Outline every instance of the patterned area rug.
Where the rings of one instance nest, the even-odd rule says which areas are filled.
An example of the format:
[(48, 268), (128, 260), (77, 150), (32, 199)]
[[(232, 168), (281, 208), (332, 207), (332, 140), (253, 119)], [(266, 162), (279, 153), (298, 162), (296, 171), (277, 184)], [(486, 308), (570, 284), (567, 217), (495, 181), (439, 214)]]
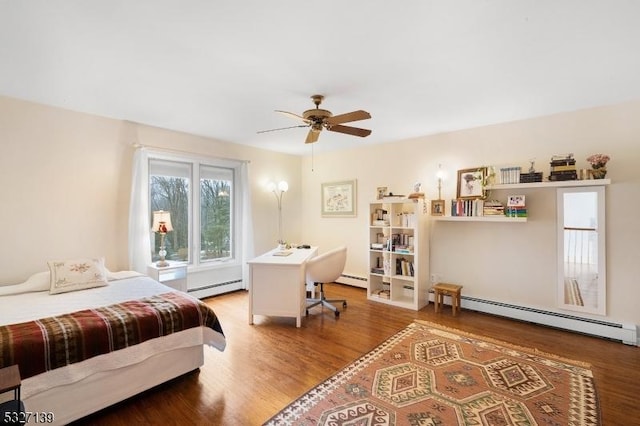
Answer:
[(515, 425), (600, 425), (600, 412), (592, 374), (586, 364), (477, 336), (431, 323), (416, 321), (330, 378), (303, 395), (269, 420), (266, 425)]

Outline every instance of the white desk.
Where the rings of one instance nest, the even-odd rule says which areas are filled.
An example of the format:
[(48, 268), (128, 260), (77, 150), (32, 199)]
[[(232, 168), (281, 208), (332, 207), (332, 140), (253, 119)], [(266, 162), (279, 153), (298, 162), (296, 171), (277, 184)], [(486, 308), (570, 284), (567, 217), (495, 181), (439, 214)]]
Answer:
[(317, 246), (309, 249), (298, 249), (294, 248), (290, 250), (291, 254), (287, 256), (277, 256), (278, 249), (272, 250), (248, 262), (250, 268), (249, 287), (249, 324), (253, 324), (253, 315), (266, 315), (296, 318), (296, 326), (300, 328), (302, 314), (306, 309), (306, 297), (305, 268), (306, 262), (317, 254)]

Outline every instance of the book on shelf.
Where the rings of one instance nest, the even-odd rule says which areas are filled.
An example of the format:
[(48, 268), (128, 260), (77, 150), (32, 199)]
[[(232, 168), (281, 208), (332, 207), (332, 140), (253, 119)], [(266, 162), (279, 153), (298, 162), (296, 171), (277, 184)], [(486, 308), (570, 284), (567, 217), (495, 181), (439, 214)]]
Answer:
[(519, 183), (520, 179), (521, 167), (512, 166), (510, 167), (504, 167), (500, 168), (500, 183), (505, 184), (512, 184)]
[(396, 270), (395, 274), (397, 275), (406, 276), (413, 276), (414, 270), (413, 262), (403, 258), (400, 258), (396, 259)]
[(521, 173), (520, 176), (520, 183), (529, 183), (542, 182), (543, 180), (543, 173), (541, 172), (532, 172), (530, 173)]
[(564, 181), (577, 180), (577, 172), (575, 169), (574, 171), (564, 172), (551, 172), (549, 177), (548, 180), (552, 182), (557, 181)]
[(484, 216), (484, 211), (485, 201), (481, 199), (459, 199), (455, 200), (452, 200), (451, 211), (451, 216)]
[(527, 209), (524, 207), (507, 207), (504, 213), (506, 217), (527, 217)]
[(382, 250), (385, 248), (385, 244), (383, 243), (371, 243), (371, 249), (374, 250)]
[(551, 172), (560, 172), (571, 171), (575, 171), (576, 169), (575, 163), (572, 165), (565, 165), (551, 166), (550, 168)]
[(484, 204), (483, 211), (483, 215), (485, 216), (504, 215), (504, 205), (500, 201), (494, 200), (487, 200)]
[(384, 290), (380, 290), (373, 294), (380, 298), (386, 299), (390, 299), (390, 290), (382, 289)]

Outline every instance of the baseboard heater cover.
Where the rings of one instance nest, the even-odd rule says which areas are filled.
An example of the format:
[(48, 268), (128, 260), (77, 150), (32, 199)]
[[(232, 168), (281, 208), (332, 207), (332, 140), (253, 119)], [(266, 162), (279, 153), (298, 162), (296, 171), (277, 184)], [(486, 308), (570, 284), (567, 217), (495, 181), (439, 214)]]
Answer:
[(357, 287), (366, 288), (368, 280), (364, 277), (348, 274), (343, 274), (335, 281), (341, 284), (345, 284)]
[(461, 304), (463, 308), (477, 311), (521, 320), (605, 338), (621, 341), (626, 344), (640, 346), (638, 338), (638, 325), (610, 322), (543, 310), (539, 309), (475, 298), (463, 295)]
[[(213, 295), (220, 294), (225, 292), (232, 291), (242, 288), (243, 279), (240, 279), (228, 281), (201, 286), (196, 288), (190, 288), (186, 291), (194, 297), (201, 298), (208, 297)], [(221, 290), (221, 287), (228, 287), (227, 289)]]

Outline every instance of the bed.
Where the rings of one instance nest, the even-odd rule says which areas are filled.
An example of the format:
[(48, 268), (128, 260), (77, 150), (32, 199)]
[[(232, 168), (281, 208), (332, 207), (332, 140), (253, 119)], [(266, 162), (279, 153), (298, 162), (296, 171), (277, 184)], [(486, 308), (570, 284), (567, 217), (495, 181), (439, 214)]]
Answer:
[[(147, 276), (130, 272), (111, 273), (107, 272), (106, 285), (58, 294), (51, 294), (49, 286), (49, 273), (36, 274), (24, 283), (14, 286), (0, 286), (0, 367), (18, 363), (23, 377), (21, 392), (26, 411), (36, 413), (52, 413), (55, 420), (52, 424), (65, 424), (83, 417), (174, 378), (197, 369), (204, 364), (204, 346), (207, 345), (221, 351), (225, 350), (226, 340), (215, 314), (199, 300), (163, 285)], [(124, 331), (114, 332), (112, 325), (99, 327), (113, 334), (106, 338), (110, 344), (90, 343), (87, 336), (73, 338), (68, 331), (61, 333), (66, 342), (56, 345), (57, 350), (52, 350), (48, 340), (40, 346), (20, 347), (26, 339), (15, 336), (25, 328), (41, 328), (46, 341), (49, 336), (44, 329), (48, 327), (57, 328), (61, 322), (72, 324), (83, 322), (98, 323), (105, 321), (122, 322)], [(147, 330), (148, 325), (125, 325), (139, 310), (166, 309), (156, 315), (157, 319), (158, 337), (150, 332), (131, 333), (131, 330)], [(73, 348), (81, 345), (76, 341), (82, 341), (86, 348), (75, 352), (89, 353), (86, 359), (74, 359)], [(46, 351), (43, 361), (28, 358), (30, 353)], [(67, 349), (66, 360), (60, 361), (63, 356), (53, 354), (63, 346)], [(175, 313), (175, 306), (189, 308), (191, 314)], [(158, 325), (164, 316), (168, 325)], [(185, 329), (177, 327), (183, 321)], [(21, 353), (27, 358), (19, 359)], [(107, 350), (100, 352), (103, 345)]]

